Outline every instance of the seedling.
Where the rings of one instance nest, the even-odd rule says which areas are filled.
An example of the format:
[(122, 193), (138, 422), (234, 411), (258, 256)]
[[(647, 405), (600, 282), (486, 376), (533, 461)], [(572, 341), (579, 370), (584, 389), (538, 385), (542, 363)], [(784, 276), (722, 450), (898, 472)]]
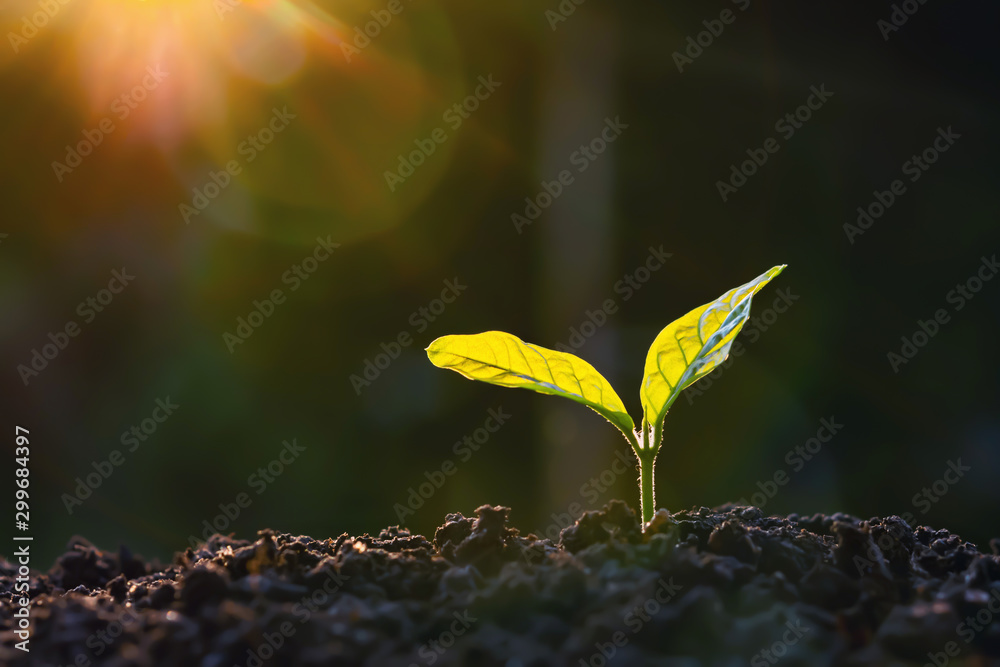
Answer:
[(493, 331), (472, 335), (447, 335), (434, 340), (427, 348), (428, 358), (435, 366), (453, 370), (468, 378), (507, 387), (527, 388), (543, 394), (563, 396), (589, 407), (605, 418), (622, 432), (639, 460), (641, 510), (644, 524), (652, 519), (655, 508), (653, 473), (655, 460), (663, 439), (662, 429), (664, 418), (681, 391), (709, 373), (727, 359), (733, 341), (749, 317), (752, 297), (787, 266), (780, 264), (746, 284), (728, 291), (716, 300), (693, 310), (665, 327), (656, 337), (647, 353), (640, 396), (643, 413), (641, 429), (637, 430), (622, 401), (606, 379), (588, 363), (574, 355), (526, 343), (508, 333)]

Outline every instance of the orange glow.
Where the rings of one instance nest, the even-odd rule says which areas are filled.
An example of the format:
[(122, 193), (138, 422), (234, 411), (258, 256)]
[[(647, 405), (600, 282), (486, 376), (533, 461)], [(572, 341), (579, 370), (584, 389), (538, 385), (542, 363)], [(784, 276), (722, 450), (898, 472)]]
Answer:
[[(442, 113), (465, 94), (457, 37), (448, 21), (437, 21), (431, 31), (416, 31), (408, 18), (385, 24), (373, 17), (371, 6), (355, 0), (336, 6), (337, 16), (310, 0), (14, 0), (0, 7), (0, 29), (25, 36), (0, 53), (0, 68), (17, 71), (53, 110), (46, 158), (56, 184), (86, 188), (93, 203), (113, 200), (127, 183), (132, 191), (148, 186), (149, 194), (190, 204), (211, 174), (234, 162), (240, 171), (199, 221), (249, 233), (285, 235), (285, 225), (262, 226), (260, 211), (269, 205), (301, 210), (312, 219), (337, 219), (358, 236), (376, 234), (395, 225), (429, 193), (447, 169), (457, 142), (448, 141), (397, 197), (378, 196), (386, 188), (385, 171), (396, 167), (401, 154), (413, 151), (413, 140), (444, 124)], [(267, 149), (243, 150), (263, 130), (276, 109), (288, 114), (292, 123)], [(114, 182), (99, 182), (97, 164), (121, 174)], [(428, 77), (425, 60), (438, 68)], [(69, 162), (86, 160), (78, 172)], [(474, 122), (464, 136), (475, 138)], [(54, 8), (47, 16), (39, 3)]]
[(156, 138), (161, 144), (175, 142), (194, 129), (226, 121), (229, 111), (227, 100), (233, 74), (267, 85), (284, 82), (303, 66), (305, 54), (300, 25), (295, 19), (296, 12), (286, 2), (257, 2), (177, 0), (94, 0), (85, 8), (75, 30), (75, 61), (79, 70), (86, 107), (93, 115), (105, 114), (114, 104), (132, 106), (148, 87), (150, 67), (167, 75), (141, 104), (135, 104), (136, 120), (130, 121), (134, 132)]
[[(242, 88), (267, 88), (289, 83), (306, 65), (309, 36), (318, 36), (318, 42), (339, 44), (344, 29), (337, 20), (307, 4), (303, 7), (289, 0), (49, 0), (44, 11), (37, 0), (16, 0), (0, 8), (0, 23), (6, 35), (16, 34), (0, 65), (17, 66), (21, 52), (49, 48), (57, 59), (57, 67), (50, 71), (65, 101), (81, 109), (85, 121), (99, 120), (102, 116), (128, 116), (131, 137), (149, 139), (163, 147), (174, 145), (202, 129), (232, 121), (231, 97)], [(152, 90), (151, 70), (162, 73)]]

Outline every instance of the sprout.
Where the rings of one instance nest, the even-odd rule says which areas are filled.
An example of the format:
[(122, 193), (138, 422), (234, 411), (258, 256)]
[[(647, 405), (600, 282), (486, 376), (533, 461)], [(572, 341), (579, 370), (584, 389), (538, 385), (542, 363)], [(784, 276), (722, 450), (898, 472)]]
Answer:
[(623, 433), (639, 460), (641, 510), (644, 524), (652, 519), (655, 509), (653, 474), (655, 460), (662, 442), (662, 427), (665, 416), (681, 391), (709, 373), (727, 359), (733, 341), (749, 317), (752, 297), (786, 267), (780, 264), (748, 283), (727, 292), (714, 301), (693, 310), (664, 328), (654, 340), (647, 354), (640, 396), (643, 412), (641, 429), (637, 429), (619, 397), (607, 380), (588, 363), (572, 354), (552, 350), (524, 342), (509, 333), (493, 331), (472, 335), (448, 335), (436, 339), (427, 348), (428, 357), (435, 366), (453, 370), (470, 379), (508, 387), (526, 388), (545, 394), (563, 396), (589, 407), (608, 420)]

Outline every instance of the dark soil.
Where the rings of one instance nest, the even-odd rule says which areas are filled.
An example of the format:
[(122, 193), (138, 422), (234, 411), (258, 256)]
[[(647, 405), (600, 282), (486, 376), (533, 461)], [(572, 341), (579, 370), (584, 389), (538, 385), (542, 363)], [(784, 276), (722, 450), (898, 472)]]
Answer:
[(1000, 541), (992, 541), (992, 556), (946, 531), (911, 527), (898, 517), (863, 521), (847, 515), (767, 518), (756, 508), (730, 506), (657, 515), (652, 530), (644, 536), (633, 511), (615, 501), (564, 530), (559, 544), (522, 535), (508, 525), (508, 508), (483, 506), (472, 519), (450, 514), (431, 541), (400, 528), (384, 529), (379, 535), (321, 540), (263, 531), (254, 543), (216, 535), (200, 548), (179, 553), (168, 567), (147, 563), (126, 551), (107, 553), (76, 537), (51, 571), (31, 579), (33, 632), (29, 655), (13, 648), (14, 565), (0, 561), (0, 663), (9, 665), (230, 666), (291, 665), (462, 665), (520, 667), (548, 665), (790, 665), (1000, 664)]

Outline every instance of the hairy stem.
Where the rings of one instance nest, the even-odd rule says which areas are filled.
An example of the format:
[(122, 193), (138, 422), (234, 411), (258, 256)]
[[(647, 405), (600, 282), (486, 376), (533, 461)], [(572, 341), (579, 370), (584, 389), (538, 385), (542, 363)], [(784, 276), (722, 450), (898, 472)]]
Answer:
[(640, 459), (641, 510), (643, 525), (651, 520), (655, 511), (655, 496), (653, 476), (654, 462), (655, 456), (648, 456), (644, 450), (644, 454)]
[(652, 443), (654, 429), (644, 419), (641, 428), (642, 448), (636, 452), (640, 466), (640, 507), (643, 524), (651, 520), (655, 511), (655, 494), (653, 474), (655, 459), (659, 443)]
[(647, 423), (644, 418), (642, 426), (642, 449), (636, 452), (640, 462), (640, 491), (641, 511), (643, 524), (648, 523), (652, 518), (656, 510), (654, 479), (655, 460), (662, 442), (662, 424), (657, 427)]

